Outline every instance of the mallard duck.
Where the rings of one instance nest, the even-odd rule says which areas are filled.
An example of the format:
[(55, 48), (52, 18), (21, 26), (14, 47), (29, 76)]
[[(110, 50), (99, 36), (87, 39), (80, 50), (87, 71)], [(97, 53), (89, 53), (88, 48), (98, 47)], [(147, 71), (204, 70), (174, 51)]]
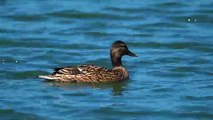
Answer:
[(115, 41), (112, 45), (110, 51), (110, 55), (113, 68), (111, 69), (106, 69), (108, 68), (92, 65), (85, 65), (71, 66), (59, 68), (55, 68), (53, 73), (51, 75), (43, 76), (44, 75), (39, 76), (40, 78), (47, 79), (51, 81), (62, 82), (110, 82), (121, 81), (127, 79), (129, 75), (128, 74), (127, 70), (123, 67), (122, 62), (122, 57), (125, 55), (136, 57), (137, 55), (131, 52), (128, 48), (125, 42), (118, 40), (120, 41)]

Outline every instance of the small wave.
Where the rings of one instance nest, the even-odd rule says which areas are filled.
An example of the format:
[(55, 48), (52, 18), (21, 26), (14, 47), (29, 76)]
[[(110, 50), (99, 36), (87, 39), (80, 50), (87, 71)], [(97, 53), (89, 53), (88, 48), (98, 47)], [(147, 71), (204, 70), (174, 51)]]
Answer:
[(199, 96), (201, 97), (197, 96), (187, 96), (183, 97), (183, 99), (193, 101), (212, 101), (213, 100), (213, 96)]
[(176, 23), (164, 22), (159, 22), (157, 23), (153, 23), (140, 26), (139, 26), (134, 27), (137, 29), (141, 29), (142, 30), (146, 28), (149, 29), (155, 29), (160, 28), (158, 29), (167, 28), (165, 29), (174, 28), (184, 28), (185, 26), (181, 24)]
[(48, 74), (48, 72), (39, 70), (35, 70), (31, 71), (23, 71), (17, 72), (13, 71), (15, 72), (9, 72), (9, 70), (7, 74), (10, 74), (10, 76), (8, 76), (9, 78), (14, 79), (27, 79), (32, 78), (30, 79), (38, 78), (38, 76), (44, 74)]
[(170, 70), (174, 72), (179, 72), (177, 73), (181, 72), (183, 73), (186, 72), (195, 72), (199, 69), (196, 67), (177, 67), (173, 69)]
[(185, 112), (187, 113), (182, 113), (178, 114), (179, 117), (184, 118), (196, 118), (205, 119), (209, 119), (213, 118), (213, 114), (209, 112)]
[(160, 93), (161, 92), (163, 93), (172, 92), (170, 93), (174, 92), (174, 89), (170, 88), (165, 88), (161, 87), (163, 88), (154, 88), (150, 91)]
[(3, 63), (16, 63), (20, 62), (20, 61), (10, 56), (0, 56), (0, 64)]
[(111, 107), (104, 107), (99, 109), (92, 112), (97, 113), (98, 113), (104, 116), (110, 114), (121, 116), (132, 116), (139, 117), (147, 115), (148, 116), (153, 116), (150, 118), (154, 119), (152, 118), (160, 118), (169, 119), (167, 118), (171, 119), (175, 117), (176, 118), (202, 118), (200, 119), (212, 118), (213, 116), (211, 113), (207, 112), (177, 112), (166, 110), (161, 110), (157, 111), (153, 110), (142, 110), (138, 111), (130, 110), (117, 110)]
[(101, 13), (95, 13), (83, 12), (71, 10), (62, 10), (64, 11), (59, 11), (53, 12), (46, 14), (46, 15), (54, 17), (70, 18), (77, 19), (102, 19), (117, 20), (128, 20), (132, 19), (132, 17), (126, 16), (117, 15), (113, 14)]
[(134, 43), (132, 42), (127, 44), (134, 46), (135, 47), (151, 48), (161, 48), (176, 49), (189, 49), (203, 52), (206, 51), (210, 52), (213, 51), (213, 50), (210, 46), (210, 44), (195, 42), (176, 42), (168, 43), (152, 42)]
[(173, 63), (184, 62), (188, 59), (184, 58), (175, 56), (174, 57), (170, 57), (166, 56), (168, 57), (162, 57), (154, 59), (154, 61), (156, 61), (158, 63)]
[(213, 17), (208, 15), (204, 15), (200, 14), (202, 15), (198, 14), (193, 14), (195, 15), (183, 16), (172, 16), (168, 18), (172, 20), (173, 21), (180, 22), (191, 23), (189, 22), (200, 23), (205, 23), (212, 24), (212, 21)]
[(209, 89), (213, 88), (213, 85), (201, 85), (203, 86), (199, 86), (198, 88), (203, 89)]
[[(29, 41), (30, 39), (28, 41), (26, 40), (16, 40), (18, 39), (14, 40), (14, 39), (1, 38), (0, 42), (0, 46), (5, 47), (41, 47), (50, 46), (50, 44), (40, 44), (42, 43), (36, 40), (35, 42), (35, 40)], [(42, 39), (44, 43), (45, 40), (46, 39)]]
[(28, 22), (35, 22), (44, 21), (48, 20), (48, 18), (42, 15), (9, 15), (7, 16), (2, 16), (5, 18), (10, 19), (15, 21)]
[(29, 48), (30, 46), (31, 50), (33, 48), (47, 48), (64, 49), (101, 49), (103, 48), (97, 45), (91, 44), (87, 43), (89, 44), (84, 43), (86, 44), (81, 43), (83, 44), (65, 44), (59, 43), (61, 44), (57, 43), (53, 44), (54, 43), (49, 42), (49, 39), (38, 39), (40, 38), (36, 39), (37, 38), (33, 39), (29, 38), (29, 39), (18, 40), (8, 39), (1, 39), (0, 42), (0, 46), (3, 47), (7, 47), (24, 48)]
[(195, 11), (199, 13), (202, 14), (213, 14), (213, 10), (211, 9), (202, 9)]
[(207, 112), (211, 110), (210, 106), (204, 105), (182, 105), (177, 107), (182, 111), (187, 111), (196, 112), (203, 111)]
[(0, 109), (0, 118), (4, 120), (10, 120), (25, 119), (30, 119), (35, 120), (33, 119), (45, 120), (45, 118), (43, 117), (32, 114), (27, 113), (17, 112), (11, 109)]
[(194, 74), (188, 73), (179, 73), (164, 71), (165, 72), (159, 71), (154, 71), (150, 72), (147, 72), (150, 74), (154, 76), (160, 77), (175, 78), (184, 78), (192, 76)]
[(159, 8), (160, 7), (164, 8), (165, 10), (165, 7), (173, 8), (177, 7), (178, 8), (183, 7), (187, 7), (188, 5), (182, 2), (161, 2), (163, 3), (155, 4), (154, 6)]
[(125, 8), (111, 7), (107, 7), (103, 9), (107, 11), (118, 12), (122, 12), (131, 14), (138, 13), (136, 14), (150, 13), (163, 13), (163, 11), (162, 10), (155, 7), (156, 8), (149, 8), (151, 7), (147, 8)]

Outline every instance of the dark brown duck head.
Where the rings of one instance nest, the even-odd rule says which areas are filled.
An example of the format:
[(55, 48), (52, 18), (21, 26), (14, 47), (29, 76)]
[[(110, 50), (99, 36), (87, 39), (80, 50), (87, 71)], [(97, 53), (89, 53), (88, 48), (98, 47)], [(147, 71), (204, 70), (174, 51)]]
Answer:
[(113, 67), (123, 66), (122, 65), (122, 58), (125, 54), (126, 55), (134, 57), (137, 57), (137, 55), (130, 51), (127, 46), (125, 42), (118, 40), (119, 41), (115, 41), (112, 45), (110, 50), (110, 54), (111, 60)]

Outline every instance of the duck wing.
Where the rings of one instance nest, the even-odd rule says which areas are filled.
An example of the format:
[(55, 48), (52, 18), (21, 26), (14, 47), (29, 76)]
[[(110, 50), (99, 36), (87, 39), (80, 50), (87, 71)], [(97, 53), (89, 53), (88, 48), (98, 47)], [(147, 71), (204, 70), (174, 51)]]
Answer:
[(102, 71), (107, 71), (107, 72), (111, 71), (111, 70), (104, 67), (102, 67), (91, 65), (80, 65), (78, 66), (71, 66), (60, 68), (55, 68), (53, 74), (51, 75), (60, 74), (74, 75), (83, 74), (89, 74), (96, 73)]
[(59, 74), (63, 74), (76, 75), (81, 73), (78, 69), (77, 67), (73, 66), (68, 66), (70, 67), (59, 68), (55, 68), (53, 73), (51, 74), (54, 75)]

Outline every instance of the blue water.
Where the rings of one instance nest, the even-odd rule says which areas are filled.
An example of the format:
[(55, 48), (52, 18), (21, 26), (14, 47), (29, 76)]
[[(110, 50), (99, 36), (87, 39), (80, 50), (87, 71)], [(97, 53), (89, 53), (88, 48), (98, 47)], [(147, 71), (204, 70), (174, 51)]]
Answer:
[[(77, 120), (81, 119), (96, 120), (109, 120), (113, 119), (120, 120), (176, 120), (184, 119), (191, 120), (213, 120), (213, 6), (213, 0), (192, 0), (188, 1), (182, 0), (177, 1), (167, 0), (159, 0), (155, 1), (143, 0), (110, 0), (106, 1), (96, 0), (67, 1), (63, 0), (0, 0), (0, 7), (0, 116), (0, 120), (28, 120), (32, 119), (39, 120)], [(135, 58), (127, 57), (123, 57), (123, 63), (129, 72), (130, 76), (129, 80), (118, 83), (110, 83), (92, 84), (74, 83), (67, 84), (47, 82), (38, 78), (38, 75), (52, 73), (52, 68), (69, 65), (73, 65), (89, 63), (111, 68), (111, 64), (109, 56), (109, 46), (116, 40), (124, 40), (128, 45), (130, 50), (136, 53), (139, 57)]]

